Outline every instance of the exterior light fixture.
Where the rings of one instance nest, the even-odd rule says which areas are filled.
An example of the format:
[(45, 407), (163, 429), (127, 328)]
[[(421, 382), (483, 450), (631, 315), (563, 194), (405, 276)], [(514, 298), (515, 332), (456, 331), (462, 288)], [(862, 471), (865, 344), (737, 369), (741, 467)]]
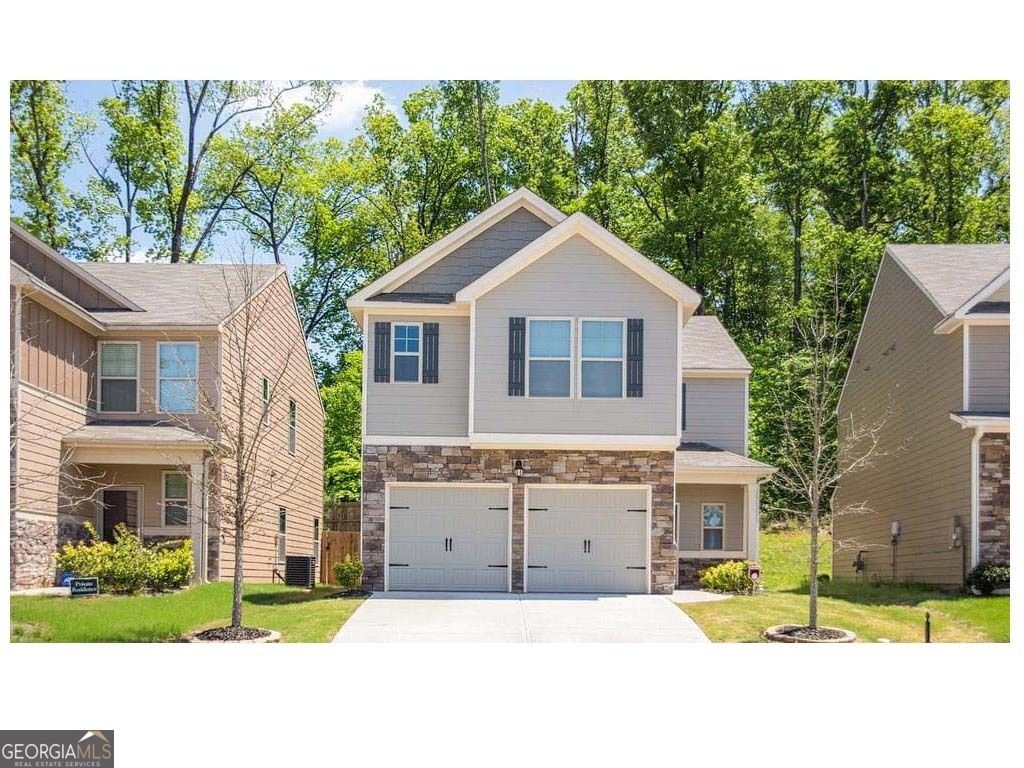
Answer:
[(521, 459), (516, 459), (514, 466), (514, 473), (517, 478), (521, 478), (523, 474), (523, 463)]

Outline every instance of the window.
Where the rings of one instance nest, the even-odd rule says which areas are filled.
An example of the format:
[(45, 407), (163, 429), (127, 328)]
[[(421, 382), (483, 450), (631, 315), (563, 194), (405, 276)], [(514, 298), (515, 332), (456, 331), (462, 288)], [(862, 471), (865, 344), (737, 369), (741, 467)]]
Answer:
[(278, 537), (278, 545), (277, 558), (279, 563), (285, 562), (287, 549), (286, 543), (287, 539), (286, 531), (287, 525), (287, 513), (285, 508), (279, 508)]
[(625, 322), (621, 320), (581, 320), (580, 345), (580, 397), (621, 398), (624, 392), (624, 338)]
[(264, 425), (270, 425), (270, 400), (271, 396), (270, 383), (267, 377), (262, 377), (262, 419)]
[(185, 473), (175, 472), (163, 472), (163, 526), (168, 527), (182, 527), (188, 525), (188, 477)]
[(296, 452), (296, 440), (297, 418), (297, 407), (295, 401), (290, 399), (289, 404), (288, 429), (288, 450), (293, 456)]
[(724, 523), (725, 505), (717, 503), (702, 504), (702, 549), (707, 550), (722, 550), (724, 543)]
[(682, 431), (686, 431), (687, 427), (687, 386), (685, 382), (681, 386), (681, 427)]
[(320, 521), (318, 518), (314, 518), (313, 523), (313, 555), (314, 563), (318, 562), (318, 558), (320, 546)]
[(179, 343), (166, 343), (162, 342), (157, 344), (158, 365), (157, 382), (159, 410), (166, 413), (195, 413), (197, 409), (197, 378), (198, 344), (193, 342)]
[(394, 382), (418, 382), (420, 378), (420, 326), (416, 324), (394, 324), (394, 365)]
[(569, 397), (571, 393), (571, 347), (572, 321), (567, 319), (537, 319), (529, 318), (528, 322), (527, 345), (528, 362), (527, 371), (527, 387), (529, 397)]
[(113, 412), (134, 413), (138, 412), (138, 356), (139, 346), (137, 342), (100, 342), (100, 412)]

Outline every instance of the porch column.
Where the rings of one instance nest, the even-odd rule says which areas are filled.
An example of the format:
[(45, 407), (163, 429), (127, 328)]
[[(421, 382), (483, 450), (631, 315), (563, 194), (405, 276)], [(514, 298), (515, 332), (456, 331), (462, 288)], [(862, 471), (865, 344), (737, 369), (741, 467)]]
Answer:
[(747, 484), (745, 494), (747, 505), (746, 515), (747, 559), (753, 562), (757, 562), (759, 557), (759, 518), (760, 496), (760, 486), (756, 480)]
[(203, 503), (204, 495), (204, 466), (203, 461), (189, 463), (190, 482), (189, 487), (189, 519), (191, 531), (192, 549), (195, 568), (193, 583), (203, 583), (207, 581), (206, 564), (206, 529), (205, 512)]

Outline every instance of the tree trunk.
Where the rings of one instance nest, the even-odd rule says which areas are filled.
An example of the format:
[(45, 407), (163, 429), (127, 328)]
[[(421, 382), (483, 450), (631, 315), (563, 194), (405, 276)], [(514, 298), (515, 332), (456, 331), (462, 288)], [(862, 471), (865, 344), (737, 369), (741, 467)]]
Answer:
[(793, 262), (793, 301), (794, 305), (798, 305), (802, 297), (802, 275), (803, 267), (802, 244), (802, 229), (803, 217), (799, 214), (794, 221)]
[(818, 504), (812, 502), (810, 518), (810, 538), (809, 599), (809, 617), (808, 626), (812, 628), (818, 628), (818, 549), (819, 515)]
[(484, 122), (482, 86), (480, 80), (475, 81), (475, 90), (479, 137), (483, 175), (485, 183), (488, 204), (492, 206), (495, 202), (495, 195), (490, 176), (487, 151), (486, 134), (486, 130)]
[(234, 539), (234, 562), (232, 611), (231, 622), (231, 627), (242, 627), (242, 621), (243, 563), (244, 532), (240, 521), (236, 520)]

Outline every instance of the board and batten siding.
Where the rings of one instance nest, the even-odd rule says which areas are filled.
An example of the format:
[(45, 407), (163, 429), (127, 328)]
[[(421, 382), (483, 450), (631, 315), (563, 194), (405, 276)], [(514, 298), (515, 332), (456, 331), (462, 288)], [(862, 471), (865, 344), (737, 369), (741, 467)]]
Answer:
[[(723, 551), (745, 551), (744, 525), (745, 515), (745, 498), (744, 487), (740, 485), (692, 484), (676, 484), (676, 502), (679, 506), (677, 545), (679, 552), (702, 550), (702, 505), (716, 503), (725, 505), (723, 544)], [(720, 550), (707, 550), (714, 553)]]
[(970, 327), (968, 334), (969, 384), (968, 393), (969, 399), (968, 410), (981, 411), (1008, 412), (1010, 408), (1010, 338), (1009, 325), (988, 326), (976, 325)]
[(92, 407), (95, 394), (94, 383), (96, 341), (93, 336), (49, 309), (24, 297), (21, 301), (21, 336), (19, 354), (19, 374), (21, 380), (48, 392), (61, 396), (80, 405)]
[(36, 277), (83, 308), (109, 310), (123, 309), (122, 305), (99, 291), (68, 268), (12, 233), (10, 240), (10, 252), (11, 260), (30, 272)]
[[(853, 564), (859, 550), (867, 566), (860, 577), (869, 580), (903, 580), (942, 584), (962, 584), (964, 561), (969, 565), (971, 504), (971, 433), (952, 421), (949, 414), (962, 408), (963, 360), (962, 329), (946, 336), (932, 331), (943, 315), (888, 254), (884, 255), (839, 409), (841, 437), (847, 447), (843, 423), (852, 418), (861, 427), (885, 421), (880, 433), (880, 457), (871, 466), (842, 478), (833, 505), (834, 578), (854, 579)], [(891, 560), (890, 527), (895, 520), (901, 524), (894, 572)], [(963, 531), (963, 548), (953, 548), (953, 528), (958, 521)]]
[[(674, 435), (676, 431), (678, 318), (676, 301), (580, 235), (571, 238), (476, 300), (475, 342), (474, 433), (642, 435)], [(591, 317), (644, 318), (644, 392), (641, 398), (605, 399), (509, 397), (508, 393), (508, 317)], [(573, 391), (578, 393), (578, 338), (573, 353)]]
[(745, 419), (746, 413), (744, 399), (746, 395), (745, 378), (709, 378), (684, 376), (683, 381), (686, 386), (685, 411), (685, 428), (682, 432), (682, 442), (702, 442), (721, 449), (745, 455)]
[[(366, 434), (370, 436), (412, 436), (467, 437), (468, 431), (469, 318), (461, 316), (414, 317), (367, 313), (366, 322), (371, 341), (364, 351), (364, 364), (371, 375), (366, 377)], [(438, 323), (438, 383), (396, 382), (392, 365), (390, 382), (375, 382), (372, 373), (375, 366), (375, 346), (372, 342), (375, 322), (392, 322), (392, 341), (394, 337), (393, 324), (424, 321)]]

